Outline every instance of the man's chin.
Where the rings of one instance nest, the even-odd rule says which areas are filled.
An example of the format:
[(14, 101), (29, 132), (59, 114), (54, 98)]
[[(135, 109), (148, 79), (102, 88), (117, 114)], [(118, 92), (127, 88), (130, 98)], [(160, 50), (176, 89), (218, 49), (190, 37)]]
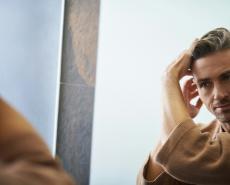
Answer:
[(230, 115), (228, 115), (230, 114), (226, 115), (220, 114), (222, 115), (216, 115), (216, 119), (222, 123), (229, 123), (230, 125)]

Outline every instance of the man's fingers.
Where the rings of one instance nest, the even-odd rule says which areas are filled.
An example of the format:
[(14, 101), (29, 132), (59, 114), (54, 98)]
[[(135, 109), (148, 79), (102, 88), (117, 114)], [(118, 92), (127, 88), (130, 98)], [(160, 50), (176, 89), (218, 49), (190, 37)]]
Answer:
[(192, 53), (194, 49), (197, 44), (197, 42), (200, 40), (197, 38), (195, 39), (194, 40), (190, 46), (188, 50), (191, 54), (192, 54)]

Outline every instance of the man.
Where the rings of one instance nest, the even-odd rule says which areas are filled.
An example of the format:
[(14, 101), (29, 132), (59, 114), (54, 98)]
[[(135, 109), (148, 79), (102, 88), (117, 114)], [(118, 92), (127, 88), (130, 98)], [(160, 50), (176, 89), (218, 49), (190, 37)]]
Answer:
[(51, 155), (46, 145), (26, 120), (16, 111), (2, 99), (0, 97), (0, 146), (1, 150), (0, 155), (0, 184), (3, 185), (74, 185), (73, 180), (68, 176), (60, 165)]
[[(218, 28), (209, 32), (199, 39), (195, 41), (190, 49), (184, 52), (181, 56), (168, 66), (163, 76), (163, 109), (162, 113), (163, 119), (163, 129), (162, 136), (158, 145), (151, 153), (146, 163), (140, 173), (137, 180), (137, 185), (184, 185), (188, 184), (205, 185), (230, 185), (230, 88), (230, 32), (224, 28)], [(208, 125), (195, 124), (192, 119), (197, 115), (202, 104), (217, 118)], [(193, 78), (186, 81), (184, 88), (181, 90), (179, 82), (183, 77), (189, 75)], [(194, 106), (190, 103), (193, 98), (199, 98)]]

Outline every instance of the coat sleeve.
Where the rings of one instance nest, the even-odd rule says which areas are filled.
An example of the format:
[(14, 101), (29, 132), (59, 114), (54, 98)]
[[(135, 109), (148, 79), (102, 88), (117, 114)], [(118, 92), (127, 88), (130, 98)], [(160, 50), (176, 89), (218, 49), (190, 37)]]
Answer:
[(67, 174), (61, 166), (59, 161), (53, 158), (48, 149), (42, 140), (38, 137), (32, 134), (25, 134), (21, 135), (15, 135), (15, 137), (6, 140), (0, 144), (1, 149), (0, 160), (0, 184), (11, 185), (42, 185), (46, 184), (53, 185), (74, 185), (72, 178)]
[(47, 146), (43, 140), (26, 119), (18, 112), (12, 107), (0, 98), (0, 184), (3, 185), (74, 185), (72, 178), (67, 174), (61, 166), (58, 160), (54, 159), (49, 150)]
[[(160, 174), (152, 178), (154, 179), (150, 180), (147, 180), (146, 177), (146, 173), (148, 166), (149, 161), (150, 163), (150, 156), (149, 156), (144, 165), (140, 170), (137, 177), (137, 185), (190, 185), (190, 184), (179, 181), (173, 177), (163, 170), (162, 171)], [(154, 166), (158, 165), (160, 165), (156, 163)]]
[(227, 185), (230, 181), (230, 177), (229, 173), (230, 169), (230, 134), (226, 132), (218, 133), (215, 140), (212, 139), (212, 134), (207, 131), (202, 132), (198, 126), (191, 120), (188, 120), (178, 125), (174, 130), (173, 130), (165, 143), (159, 151), (156, 156), (156, 160), (164, 169), (167, 173), (183, 182), (195, 184), (210, 185)]

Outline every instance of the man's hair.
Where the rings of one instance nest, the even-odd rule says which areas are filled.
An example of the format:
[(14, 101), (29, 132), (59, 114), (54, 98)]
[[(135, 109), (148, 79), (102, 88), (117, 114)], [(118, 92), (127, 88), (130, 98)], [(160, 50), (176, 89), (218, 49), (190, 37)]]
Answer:
[(191, 65), (190, 68), (191, 69), (194, 62), (195, 61), (200, 58), (204, 57), (215, 52), (222, 51), (220, 50), (230, 49), (230, 32), (228, 29), (224, 28), (217, 28), (215, 29), (210, 31), (201, 37), (199, 40), (195, 41), (195, 45), (192, 47), (194, 47), (192, 51)]

